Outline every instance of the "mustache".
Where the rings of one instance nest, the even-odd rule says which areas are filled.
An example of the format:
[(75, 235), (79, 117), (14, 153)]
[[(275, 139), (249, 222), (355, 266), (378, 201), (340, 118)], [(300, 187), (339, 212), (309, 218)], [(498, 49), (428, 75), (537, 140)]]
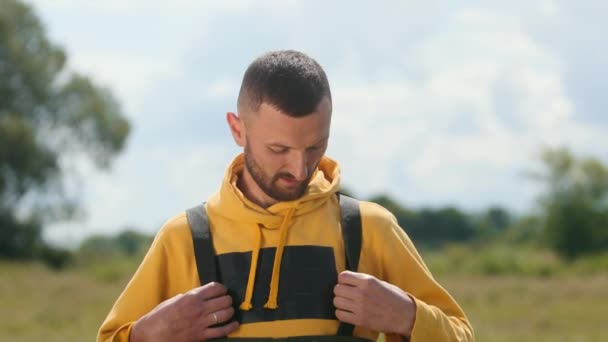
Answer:
[(291, 180), (295, 179), (295, 176), (287, 172), (282, 172), (275, 175), (274, 178), (276, 180), (280, 178), (286, 178)]

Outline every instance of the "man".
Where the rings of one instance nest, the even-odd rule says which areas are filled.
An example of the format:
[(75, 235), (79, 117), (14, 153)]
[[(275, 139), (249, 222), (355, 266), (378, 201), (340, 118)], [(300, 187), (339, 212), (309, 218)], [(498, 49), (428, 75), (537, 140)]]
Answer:
[(388, 211), (373, 203), (359, 201), (362, 230), (361, 246), (357, 272), (346, 271), (345, 248), (341, 232), (339, 188), (340, 174), (338, 164), (324, 155), (328, 144), (332, 107), (331, 93), (326, 75), (318, 63), (306, 55), (295, 51), (276, 51), (261, 56), (250, 65), (244, 76), (238, 99), (238, 113), (227, 113), (227, 121), (235, 142), (245, 150), (228, 167), (220, 190), (209, 198), (205, 205), (221, 281), (200, 285), (189, 222), (186, 213), (179, 213), (162, 227), (139, 268), (115, 304), (99, 331), (98, 341), (198, 341), (227, 336), (231, 338), (270, 338), (335, 336), (341, 322), (356, 325), (352, 339), (376, 339), (379, 332), (385, 333), (388, 341), (473, 341), (472, 328), (460, 307), (433, 278), (408, 237)]

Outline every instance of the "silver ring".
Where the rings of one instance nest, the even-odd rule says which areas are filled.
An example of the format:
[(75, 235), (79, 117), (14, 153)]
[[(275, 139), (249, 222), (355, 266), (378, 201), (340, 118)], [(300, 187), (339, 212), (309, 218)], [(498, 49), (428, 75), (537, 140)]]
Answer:
[(219, 320), (215, 312), (213, 312), (212, 315), (214, 319), (214, 324), (216, 324), (220, 321)]

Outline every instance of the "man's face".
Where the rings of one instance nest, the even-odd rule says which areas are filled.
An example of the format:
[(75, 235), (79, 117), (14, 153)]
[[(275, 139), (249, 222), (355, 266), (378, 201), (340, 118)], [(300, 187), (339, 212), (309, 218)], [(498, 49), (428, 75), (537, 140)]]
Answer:
[(314, 171), (327, 148), (330, 128), (331, 114), (331, 105), (328, 99), (324, 98), (313, 113), (300, 118), (290, 117), (264, 102), (256, 113), (252, 113), (247, 117), (246, 124), (245, 161), (247, 170), (259, 189), (264, 192), (266, 196), (278, 201), (288, 201), (297, 199), (303, 195)]

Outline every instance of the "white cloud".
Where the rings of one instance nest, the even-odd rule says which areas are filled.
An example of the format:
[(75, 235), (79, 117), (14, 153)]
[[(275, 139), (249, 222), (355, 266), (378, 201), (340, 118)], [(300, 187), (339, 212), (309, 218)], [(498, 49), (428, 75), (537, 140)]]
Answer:
[[(354, 87), (340, 84), (334, 87), (336, 115), (334, 132), (340, 142), (332, 151), (346, 162), (345, 169), (354, 174), (349, 180), (363, 193), (391, 192), (411, 203), (442, 204), (448, 199), (468, 207), (479, 208), (493, 202), (519, 209), (529, 208), (532, 200), (529, 193), (517, 198), (503, 196), (518, 182), (520, 187), (525, 187), (525, 178), (517, 180), (537, 156), (540, 147), (567, 144), (575, 148), (587, 145), (589, 141), (599, 142), (606, 132), (574, 117), (574, 107), (567, 93), (558, 54), (543, 47), (525, 32), (517, 18), (486, 10), (465, 10), (454, 14), (442, 31), (411, 47), (410, 61), (416, 65), (425, 77), (418, 79), (360, 84)], [(505, 103), (499, 103), (498, 97), (507, 97)]]
[(235, 99), (233, 98), (238, 91), (234, 91), (240, 88), (240, 80), (228, 77), (224, 77), (219, 79), (213, 80), (207, 87), (203, 94), (199, 93), (199, 97), (201, 95), (215, 99), (220, 99), (235, 102)]
[(549, 17), (553, 17), (559, 14), (559, 7), (555, 0), (542, 0), (540, 3), (540, 11), (542, 15)]
[(71, 56), (70, 69), (92, 76), (96, 83), (111, 89), (125, 107), (125, 112), (131, 115), (144, 115), (141, 107), (149, 90), (150, 85), (162, 79), (175, 76), (178, 71), (178, 65), (170, 59), (153, 56), (132, 55), (116, 52), (106, 54), (92, 53), (76, 53)]

